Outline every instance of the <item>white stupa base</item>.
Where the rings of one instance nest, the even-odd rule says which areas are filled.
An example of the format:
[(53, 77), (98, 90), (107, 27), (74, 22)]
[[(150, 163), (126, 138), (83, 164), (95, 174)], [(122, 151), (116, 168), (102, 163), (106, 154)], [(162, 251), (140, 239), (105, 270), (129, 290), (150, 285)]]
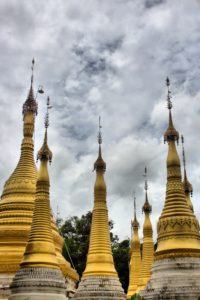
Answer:
[(66, 300), (65, 289), (65, 282), (62, 273), (59, 269), (41, 268), (24, 268), (18, 270), (16, 274), (10, 287), (11, 289), (11, 294), (8, 299), (11, 300), (47, 300), (45, 299), (52, 300)]
[(104, 276), (92, 276), (90, 277), (84, 277), (82, 278), (76, 293), (75, 294), (73, 299), (76, 300), (124, 300), (126, 299), (126, 295), (125, 295), (118, 277)]
[(200, 297), (200, 258), (196, 257), (177, 257), (173, 258), (158, 260), (153, 263), (151, 277), (144, 290), (138, 293), (146, 300), (181, 300), (185, 299), (190, 300), (198, 300), (198, 297)]

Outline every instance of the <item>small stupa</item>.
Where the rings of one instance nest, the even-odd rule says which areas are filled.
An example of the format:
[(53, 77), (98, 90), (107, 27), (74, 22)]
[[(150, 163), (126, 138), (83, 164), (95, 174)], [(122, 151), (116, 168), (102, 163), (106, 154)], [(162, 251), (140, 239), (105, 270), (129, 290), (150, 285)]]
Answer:
[(133, 235), (131, 243), (131, 254), (130, 258), (129, 275), (129, 283), (127, 295), (127, 300), (131, 299), (131, 296), (135, 294), (137, 291), (138, 287), (140, 270), (141, 266), (141, 260), (140, 243), (139, 234), (138, 236), (139, 223), (137, 219), (136, 212), (136, 198), (134, 194), (134, 218), (131, 225), (132, 225)]
[(138, 292), (144, 289), (146, 285), (150, 278), (151, 270), (154, 259), (154, 248), (153, 235), (153, 231), (151, 222), (150, 218), (150, 214), (152, 211), (152, 207), (149, 202), (148, 197), (148, 190), (147, 173), (147, 169), (145, 166), (145, 171), (144, 175), (145, 179), (145, 183), (144, 187), (145, 191), (145, 201), (142, 210), (145, 216), (144, 218), (143, 231), (143, 243), (142, 256), (142, 260), (139, 277), (138, 287), (137, 292)]
[(96, 180), (94, 188), (94, 206), (92, 214), (92, 222), (90, 236), (89, 248), (87, 258), (86, 266), (80, 283), (73, 299), (80, 300), (119, 300), (124, 300), (126, 297), (124, 293), (115, 268), (113, 260), (109, 230), (108, 211), (106, 201), (106, 185), (104, 179), (104, 175), (106, 168), (106, 164), (103, 159), (101, 149), (102, 139), (100, 119), (99, 120), (99, 129), (98, 138), (99, 150), (98, 157), (94, 165), (94, 170), (96, 170)]

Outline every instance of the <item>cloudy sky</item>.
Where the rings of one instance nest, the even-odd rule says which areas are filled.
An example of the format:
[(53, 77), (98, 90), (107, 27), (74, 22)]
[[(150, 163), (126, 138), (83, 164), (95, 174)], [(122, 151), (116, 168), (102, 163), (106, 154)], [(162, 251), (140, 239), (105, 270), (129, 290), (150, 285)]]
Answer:
[(75, 215), (80, 216), (93, 208), (93, 187), (96, 174), (92, 172), (97, 155), (98, 116), (101, 115), (103, 136), (103, 157), (107, 164), (106, 180), (109, 215), (115, 224), (114, 231), (122, 239), (130, 236), (130, 221), (133, 215), (133, 193), (135, 189), (137, 198), (138, 218), (142, 224), (144, 218), (140, 211), (144, 201), (144, 167), (147, 166), (149, 178), (149, 199), (153, 207), (152, 220), (155, 229), (157, 220), (162, 209), (165, 197), (167, 145), (163, 145), (163, 133), (167, 126), (168, 114), (166, 107), (166, 91), (165, 82), (166, 76), (170, 76), (174, 107), (173, 112), (174, 124), (180, 134), (184, 134), (188, 176), (194, 187), (194, 195), (192, 199), (195, 208), (196, 216), (200, 217), (200, 136), (200, 1), (190, 0), (175, 1), (155, 0), (56, 0), (0, 0), (0, 110), (1, 114), (0, 159), (0, 183), (1, 191), (5, 181), (14, 169), (19, 158), (22, 133), (22, 105), (26, 98), (30, 86), (31, 60), (35, 58), (35, 77), (34, 81), (35, 91), (40, 84), (44, 85), (45, 94), (38, 97), (39, 111), (36, 121), (35, 143), (37, 151), (42, 142), (46, 95), (50, 96), (53, 107), (50, 118), (49, 144), (54, 156), (50, 167), (51, 181), (51, 196), (52, 206), (55, 213), (58, 204), (61, 217), (65, 218)]

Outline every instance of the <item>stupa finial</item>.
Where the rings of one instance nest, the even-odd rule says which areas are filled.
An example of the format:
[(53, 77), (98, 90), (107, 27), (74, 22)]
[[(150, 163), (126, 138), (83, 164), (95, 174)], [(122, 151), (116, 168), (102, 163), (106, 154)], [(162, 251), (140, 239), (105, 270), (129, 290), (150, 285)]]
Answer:
[(143, 206), (142, 211), (145, 212), (151, 213), (152, 209), (151, 205), (149, 204), (147, 190), (148, 192), (148, 186), (147, 171), (147, 167), (145, 166), (143, 177), (144, 177), (144, 182), (145, 198), (145, 202)]
[(31, 67), (31, 84), (27, 99), (23, 105), (23, 107), (22, 111), (23, 115), (24, 115), (29, 112), (33, 113), (33, 115), (37, 115), (38, 107), (38, 103), (37, 105), (36, 99), (34, 95), (33, 88), (34, 71), (34, 69), (35, 61), (33, 57)]
[(148, 190), (148, 186), (147, 173), (147, 168), (145, 165), (144, 176), (143, 174), (145, 182), (144, 188), (146, 192)]
[(165, 133), (164, 134), (164, 142), (175, 141), (176, 141), (178, 145), (179, 138), (179, 134), (174, 127), (172, 118), (172, 114), (171, 111), (173, 106), (172, 103), (171, 98), (170, 81), (168, 77), (167, 77), (166, 81), (167, 91), (167, 107), (169, 111), (169, 124), (167, 129)]
[(135, 190), (133, 194), (134, 194), (134, 217), (136, 220), (136, 197)]
[(34, 76), (34, 67), (35, 61), (33, 57), (32, 61), (31, 70), (32, 70), (31, 79), (31, 86), (33, 84)]
[(133, 192), (134, 198), (134, 218), (132, 222), (133, 229), (136, 228), (140, 227), (139, 226), (139, 225), (136, 214), (136, 196), (135, 191)]
[(173, 106), (172, 104), (171, 97), (170, 84), (170, 80), (167, 76), (166, 81), (166, 85), (168, 90), (167, 95), (167, 106), (169, 110), (171, 110)]
[(101, 127), (102, 129), (101, 120), (101, 116), (99, 116), (99, 126), (98, 139), (98, 144), (101, 145), (102, 143), (102, 136)]
[(184, 137), (185, 136), (181, 135), (182, 150), (182, 157), (183, 161), (184, 171), (186, 170), (186, 160), (185, 156), (184, 141)]
[(103, 159), (102, 156), (101, 146), (102, 142), (102, 136), (101, 127), (102, 129), (101, 121), (101, 117), (99, 116), (98, 132), (97, 139), (99, 146), (99, 150), (98, 157), (95, 163), (94, 164), (94, 170), (101, 170), (105, 171), (106, 169), (106, 164)]
[(51, 164), (52, 158), (52, 153), (48, 146), (47, 135), (47, 130), (49, 126), (49, 109), (53, 108), (52, 107), (50, 104), (50, 99), (51, 98), (47, 97), (47, 109), (45, 119), (44, 126), (45, 124), (45, 132), (44, 141), (42, 146), (38, 153), (37, 157), (37, 161), (38, 159), (43, 160), (48, 160)]

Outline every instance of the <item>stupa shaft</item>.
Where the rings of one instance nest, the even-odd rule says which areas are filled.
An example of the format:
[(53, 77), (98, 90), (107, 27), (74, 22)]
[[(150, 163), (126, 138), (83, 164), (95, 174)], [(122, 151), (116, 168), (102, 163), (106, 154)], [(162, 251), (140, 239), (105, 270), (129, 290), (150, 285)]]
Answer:
[(145, 202), (142, 209), (145, 215), (145, 217), (143, 227), (143, 241), (142, 260), (141, 267), (140, 271), (138, 287), (138, 291), (140, 291), (144, 289), (146, 285), (150, 278), (152, 265), (153, 264), (154, 256), (154, 250), (153, 233), (152, 226), (150, 218), (150, 214), (152, 210), (152, 208), (150, 204), (149, 204), (147, 191), (148, 187), (147, 180), (147, 169), (145, 166)]
[(127, 295), (127, 299), (131, 299), (131, 296), (135, 294), (137, 291), (138, 287), (140, 270), (141, 266), (141, 262), (140, 243), (139, 236), (138, 232), (139, 224), (136, 217), (136, 211), (135, 198), (134, 200), (134, 219), (132, 223), (133, 233), (133, 235), (131, 245), (131, 253), (129, 271), (129, 283)]
[(125, 299), (125, 295), (122, 289), (117, 273), (115, 269), (113, 260), (109, 230), (108, 211), (106, 201), (106, 185), (104, 179), (104, 174), (106, 167), (106, 165), (102, 158), (101, 149), (101, 145), (102, 139), (100, 129), (101, 127), (99, 123), (99, 134), (98, 138), (99, 146), (99, 155), (94, 165), (94, 169), (96, 170), (96, 180), (94, 188), (94, 206), (92, 214), (92, 222), (90, 236), (90, 240), (86, 266), (85, 270), (77, 291), (74, 297), (77, 300), (85, 299), (90, 300), (105, 300), (110, 299), (121, 300)]
[(111, 245), (109, 231), (108, 216), (108, 212), (106, 202), (106, 187), (105, 182), (103, 176), (103, 171), (98, 171), (96, 179), (94, 193), (94, 204), (92, 220), (89, 249), (88, 253), (87, 260), (86, 268), (83, 274), (84, 277), (90, 276), (94, 274), (101, 276), (117, 276), (116, 269), (115, 271), (114, 264), (111, 249)]

